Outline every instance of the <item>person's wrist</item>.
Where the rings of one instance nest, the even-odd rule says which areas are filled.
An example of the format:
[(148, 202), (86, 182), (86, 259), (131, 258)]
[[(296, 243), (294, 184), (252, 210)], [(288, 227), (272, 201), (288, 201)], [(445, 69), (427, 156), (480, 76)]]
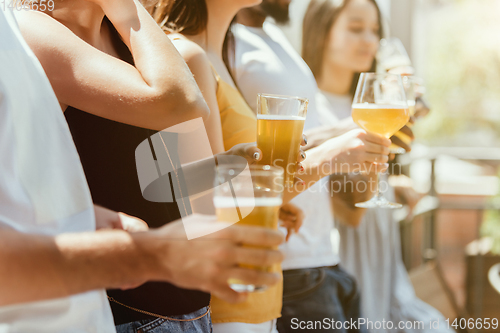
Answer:
[(344, 173), (342, 169), (346, 163), (339, 162), (339, 157), (342, 151), (342, 150), (337, 147), (330, 147), (322, 152), (320, 160), (320, 169), (322, 173), (322, 177), (329, 176), (333, 174), (337, 174)]
[(107, 0), (100, 3), (101, 8), (107, 17), (122, 37), (123, 39), (125, 33), (128, 37), (129, 32), (128, 29), (139, 24), (138, 17), (138, 11), (142, 5), (135, 0)]
[(169, 280), (171, 275), (168, 265), (169, 259), (168, 257), (171, 252), (169, 243), (165, 238), (161, 236), (158, 230), (153, 230), (145, 232), (139, 232), (131, 234), (135, 244), (136, 244), (137, 258), (137, 271), (141, 278), (146, 281), (159, 280)]
[(307, 151), (307, 155), (306, 159), (302, 162), (301, 162), (304, 169), (303, 173), (310, 175), (312, 175), (319, 174), (322, 166), (323, 164), (323, 159), (322, 152), (320, 147), (316, 147)]

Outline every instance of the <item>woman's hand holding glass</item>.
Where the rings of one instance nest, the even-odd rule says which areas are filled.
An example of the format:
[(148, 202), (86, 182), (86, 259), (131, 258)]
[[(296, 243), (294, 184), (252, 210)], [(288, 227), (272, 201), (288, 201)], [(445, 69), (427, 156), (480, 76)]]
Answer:
[[(352, 118), (360, 127), (370, 132), (377, 133), (388, 138), (392, 136), (406, 124), (410, 118), (410, 114), (408, 107), (407, 100), (400, 75), (390, 74), (362, 73), (359, 80), (353, 103), (353, 107)], [(376, 194), (372, 199), (366, 202), (356, 204), (356, 207), (365, 208), (399, 208), (403, 205), (387, 201), (380, 192), (377, 185)]]

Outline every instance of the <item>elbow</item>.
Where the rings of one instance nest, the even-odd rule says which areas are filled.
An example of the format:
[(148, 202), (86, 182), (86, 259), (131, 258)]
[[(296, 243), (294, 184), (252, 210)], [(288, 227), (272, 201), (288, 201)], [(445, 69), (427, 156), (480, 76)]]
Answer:
[(343, 214), (335, 214), (337, 219), (343, 224), (353, 228), (357, 228), (361, 224), (364, 214), (365, 209), (355, 208), (354, 209), (348, 212), (344, 212)]
[(200, 96), (189, 102), (187, 107), (188, 111), (188, 118), (191, 119), (201, 118), (205, 121), (207, 120), (210, 114), (210, 110), (206, 102), (200, 93)]
[(171, 90), (166, 93), (164, 92), (160, 93), (156, 92), (150, 95), (148, 99), (147, 108), (143, 102), (142, 111), (149, 110), (152, 117), (148, 118), (147, 123), (143, 126), (157, 130), (163, 130), (166, 128), (201, 117), (205, 121), (209, 118), (210, 111), (207, 104), (200, 93), (189, 93), (184, 90)]
[(362, 218), (362, 214), (352, 214), (352, 215), (349, 221), (348, 222), (349, 226), (355, 228), (359, 227), (360, 223), (361, 225)]
[(168, 110), (172, 110), (172, 103), (176, 114), (177, 122), (179, 123), (202, 117), (204, 121), (208, 119), (210, 112), (209, 108), (199, 89), (192, 89), (195, 91), (189, 91), (183, 90), (170, 92), (169, 94), (162, 96), (165, 104), (171, 106), (166, 108)]

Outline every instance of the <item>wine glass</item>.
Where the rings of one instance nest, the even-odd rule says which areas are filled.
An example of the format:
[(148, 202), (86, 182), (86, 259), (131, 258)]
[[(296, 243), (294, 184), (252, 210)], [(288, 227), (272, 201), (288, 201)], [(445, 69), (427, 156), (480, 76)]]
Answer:
[[(400, 75), (387, 73), (362, 73), (358, 82), (356, 91), (352, 107), (352, 117), (355, 123), (365, 130), (371, 132), (379, 134), (389, 138), (404, 126), (409, 120), (409, 112), (405, 93), (401, 77)], [(401, 208), (401, 204), (389, 202), (380, 191), (379, 186), (379, 176), (377, 173), (377, 184), (376, 193), (374, 197), (368, 201), (354, 204), (356, 207), (365, 208)]]
[(378, 69), (384, 72), (391, 72), (395, 74), (401, 74), (412, 75), (414, 72), (410, 58), (403, 44), (400, 39), (393, 37), (385, 38), (380, 40), (379, 48), (377, 53), (377, 57)]

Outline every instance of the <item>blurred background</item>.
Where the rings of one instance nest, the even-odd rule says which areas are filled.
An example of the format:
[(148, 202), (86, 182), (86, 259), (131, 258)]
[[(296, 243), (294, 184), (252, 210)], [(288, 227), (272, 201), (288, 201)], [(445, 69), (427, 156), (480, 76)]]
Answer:
[[(424, 79), (426, 89), (425, 98), (431, 108), (429, 116), (416, 122), (414, 129), (416, 139), (411, 153), (401, 156), (399, 161), (411, 181), (409, 185), (414, 187), (422, 197), (411, 216), (402, 212), (397, 212), (400, 223), (403, 257), (418, 296), (439, 309), (445, 317), (500, 318), (500, 208), (500, 0), (377, 0), (384, 16), (387, 35), (401, 40), (415, 69), (415, 75)], [(300, 52), (302, 19), (309, 0), (293, 0), (291, 7), (291, 24), (281, 27), (296, 49)]]

